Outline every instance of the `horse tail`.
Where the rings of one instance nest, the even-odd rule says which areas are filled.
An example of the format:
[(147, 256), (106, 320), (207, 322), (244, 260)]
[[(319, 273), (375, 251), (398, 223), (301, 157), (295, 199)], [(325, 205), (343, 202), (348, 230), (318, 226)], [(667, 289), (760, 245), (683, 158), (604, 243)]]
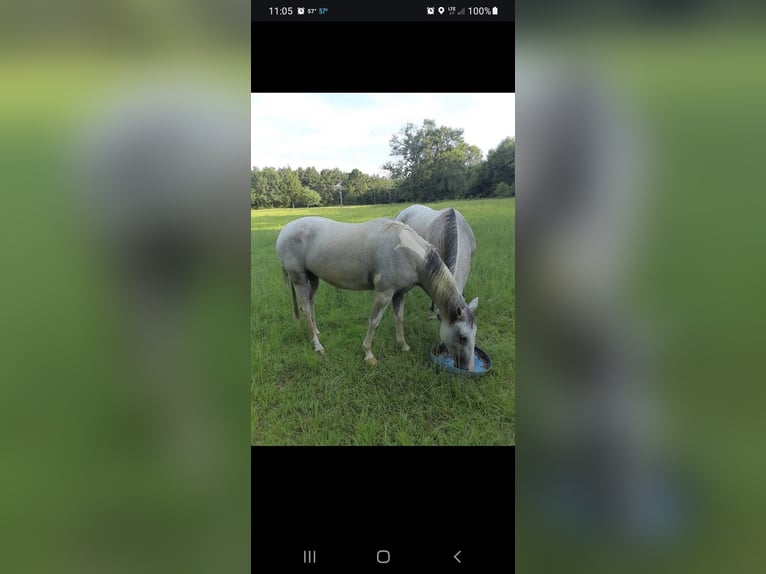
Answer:
[(285, 280), (290, 286), (293, 306), (293, 311), (295, 319), (299, 319), (299, 312), (297, 304), (295, 289), (294, 285), (287, 273), (283, 267), (283, 272)]

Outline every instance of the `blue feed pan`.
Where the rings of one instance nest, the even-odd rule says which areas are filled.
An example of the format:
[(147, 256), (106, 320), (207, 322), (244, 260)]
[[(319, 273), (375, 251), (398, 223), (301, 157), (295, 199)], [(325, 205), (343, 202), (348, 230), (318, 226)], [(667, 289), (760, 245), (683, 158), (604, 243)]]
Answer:
[(435, 348), (429, 349), (429, 355), (432, 361), (439, 366), (450, 372), (468, 376), (478, 376), (483, 375), (490, 371), (492, 367), (492, 361), (488, 354), (476, 345), (474, 349), (474, 371), (469, 371), (455, 367), (454, 360), (449, 354), (444, 346), (440, 345)]

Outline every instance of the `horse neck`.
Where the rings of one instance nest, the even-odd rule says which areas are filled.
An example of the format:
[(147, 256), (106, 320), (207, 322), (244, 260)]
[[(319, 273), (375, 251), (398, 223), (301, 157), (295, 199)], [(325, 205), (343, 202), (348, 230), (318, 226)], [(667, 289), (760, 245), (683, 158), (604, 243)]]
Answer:
[(455, 210), (449, 208), (441, 218), (441, 223), (443, 227), (441, 246), (442, 251), (445, 255), (444, 263), (448, 267), (454, 278), (458, 288), (462, 293), (467, 277), (467, 263), (468, 263), (466, 250), (467, 244), (464, 245), (465, 236), (464, 238), (461, 228), (461, 223)]
[(452, 273), (457, 287), (461, 292), (464, 287), (467, 280), (467, 266), (468, 262), (467, 257), (463, 252), (462, 248), (456, 255), (456, 261)]
[(435, 249), (429, 249), (420, 269), (420, 285), (431, 298), (443, 317), (451, 317), (455, 316), (458, 308), (465, 304), (463, 297), (455, 282), (453, 275), (441, 259)]

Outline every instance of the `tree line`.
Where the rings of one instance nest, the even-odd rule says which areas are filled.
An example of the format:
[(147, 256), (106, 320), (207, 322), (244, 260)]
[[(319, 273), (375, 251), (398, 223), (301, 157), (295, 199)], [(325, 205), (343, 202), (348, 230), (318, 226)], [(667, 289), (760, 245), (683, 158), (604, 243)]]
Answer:
[(424, 120), (422, 127), (409, 123), (390, 139), (391, 160), (382, 166), (391, 176), (370, 175), (356, 169), (346, 173), (337, 168), (318, 170), (314, 167), (251, 168), (251, 204), (252, 208), (330, 206), (409, 202), (413, 203), (455, 199), (515, 196), (515, 140), (509, 137), (503, 140), (483, 158), (479, 148), (464, 141), (463, 130), (438, 125), (432, 120)]

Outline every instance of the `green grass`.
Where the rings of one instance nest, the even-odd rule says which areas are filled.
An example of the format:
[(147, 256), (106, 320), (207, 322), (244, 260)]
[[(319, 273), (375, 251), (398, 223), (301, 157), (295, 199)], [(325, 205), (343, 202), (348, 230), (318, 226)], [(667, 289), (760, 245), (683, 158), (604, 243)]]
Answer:
[(373, 293), (341, 290), (321, 282), (315, 301), (315, 314), (325, 352), (322, 356), (312, 350), (304, 317), (298, 324), (293, 320), (290, 294), (275, 251), (276, 238), (284, 223), (306, 215), (319, 215), (352, 223), (396, 214), (408, 204), (331, 208), (260, 210), (251, 212), (251, 361), (252, 367), (251, 440), (254, 445), (510, 445), (515, 443), (515, 199), (494, 199), (430, 204), (434, 208), (453, 206), (460, 210), (472, 226), (478, 242), (465, 292), (467, 301), (478, 295), (476, 343), (493, 357), (493, 370), (483, 377), (467, 378), (441, 371), (429, 361), (428, 347), (438, 342), (439, 321), (428, 319), (430, 300), (417, 286), (407, 296), (405, 306), (405, 336), (412, 350), (403, 354), (396, 343), (392, 311), (388, 308), (373, 340), (373, 352), (380, 363), (371, 367), (363, 361), (362, 341), (366, 332)]

